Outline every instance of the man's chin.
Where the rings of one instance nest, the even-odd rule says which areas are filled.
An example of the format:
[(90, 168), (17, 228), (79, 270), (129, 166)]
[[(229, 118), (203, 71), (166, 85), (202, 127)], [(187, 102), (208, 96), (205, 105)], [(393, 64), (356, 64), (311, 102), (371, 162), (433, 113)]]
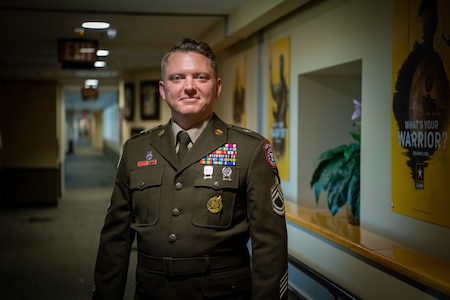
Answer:
[(176, 112), (176, 115), (173, 115), (174, 119), (179, 121), (176, 123), (183, 122), (187, 122), (191, 125), (194, 125), (200, 123), (209, 118), (212, 116), (213, 112), (209, 113), (204, 112), (206, 111), (190, 110), (184, 110)]

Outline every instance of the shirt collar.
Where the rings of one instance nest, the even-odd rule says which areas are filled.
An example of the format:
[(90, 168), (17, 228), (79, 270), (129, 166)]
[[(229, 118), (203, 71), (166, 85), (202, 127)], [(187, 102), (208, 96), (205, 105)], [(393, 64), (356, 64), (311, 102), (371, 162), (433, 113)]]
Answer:
[(202, 133), (205, 129), (212, 117), (207, 119), (193, 127), (187, 130), (182, 129), (177, 123), (172, 120), (171, 121), (172, 131), (174, 135), (173, 137), (175, 146), (177, 143), (177, 136), (180, 131), (185, 131), (188, 133), (192, 143), (195, 143), (198, 138)]

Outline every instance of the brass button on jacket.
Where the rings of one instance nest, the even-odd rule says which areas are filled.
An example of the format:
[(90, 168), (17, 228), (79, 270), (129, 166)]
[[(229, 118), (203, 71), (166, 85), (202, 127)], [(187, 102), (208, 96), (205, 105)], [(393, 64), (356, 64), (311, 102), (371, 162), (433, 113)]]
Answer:
[[(128, 263), (133, 241), (137, 240), (139, 254), (157, 259), (159, 268), (159, 260), (169, 258), (189, 267), (198, 263), (202, 270), (211, 266), (219, 268), (213, 273), (190, 272), (179, 279), (167, 279), (187, 287), (176, 291), (167, 289), (168, 285), (147, 281), (147, 271), (139, 269), (145, 289), (150, 289), (149, 294), (159, 299), (202, 299), (206, 298), (249, 299), (287, 299), (287, 236), (285, 219), (282, 207), (283, 195), (281, 191), (278, 174), (269, 142), (259, 134), (227, 124), (214, 115), (204, 130), (195, 141), (189, 153), (180, 165), (177, 157), (171, 123), (149, 130), (130, 139), (124, 144), (108, 211), (102, 233), (95, 273), (96, 295), (93, 299), (123, 299), (122, 293), (126, 286), (126, 275), (120, 273)], [(247, 241), (251, 238), (252, 251), (252, 275), (248, 259)], [(238, 267), (234, 261), (235, 256), (240, 257)], [(221, 155), (226, 155), (229, 160), (224, 161)], [(228, 157), (227, 151), (232, 152), (232, 157)], [(251, 290), (252, 296), (245, 294)]]
[(174, 234), (170, 234), (169, 237), (169, 242), (172, 243), (176, 242), (177, 238), (178, 237)]
[(175, 217), (179, 216), (181, 213), (179, 209), (178, 208), (174, 208), (172, 211), (172, 215)]

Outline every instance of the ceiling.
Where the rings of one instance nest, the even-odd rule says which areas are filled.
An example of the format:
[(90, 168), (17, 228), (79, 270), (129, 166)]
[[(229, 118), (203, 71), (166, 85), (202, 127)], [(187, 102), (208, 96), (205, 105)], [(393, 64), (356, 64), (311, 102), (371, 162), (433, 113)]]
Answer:
[[(241, 6), (247, 0), (110, 0), (106, 1), (78, 0), (2, 0), (0, 6), (0, 78), (9, 79), (56, 80), (65, 87), (66, 108), (71, 109), (80, 109), (95, 110), (100, 109), (112, 101), (117, 101), (118, 79), (130, 71), (159, 67), (161, 57), (176, 41), (184, 37), (200, 38), (206, 31), (225, 19), (231, 13)], [(86, 70), (63, 69), (58, 61), (58, 38), (77, 38), (74, 28), (80, 28), (83, 21), (106, 20), (117, 33), (115, 38), (109, 39), (106, 30), (85, 30), (83, 38), (99, 40), (99, 48), (108, 49), (111, 54), (104, 59), (108, 65), (104, 69)], [(82, 101), (80, 90), (86, 78), (99, 78), (99, 101)]]

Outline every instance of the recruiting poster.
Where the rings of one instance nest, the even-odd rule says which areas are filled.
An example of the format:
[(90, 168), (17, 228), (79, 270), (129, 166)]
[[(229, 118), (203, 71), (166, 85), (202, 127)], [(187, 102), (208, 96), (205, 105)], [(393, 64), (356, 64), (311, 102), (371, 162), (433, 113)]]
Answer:
[(245, 56), (242, 55), (235, 58), (233, 62), (233, 97), (233, 120), (235, 125), (242, 127), (246, 127), (245, 104), (245, 88), (246, 84), (245, 79), (246, 79), (245, 66)]
[(450, 74), (450, 7), (449, 0), (395, 0), (394, 8), (393, 55), (392, 139), (391, 145), (392, 169), (392, 211), (443, 226), (450, 227), (450, 110), (449, 78)]
[(269, 100), (268, 119), (270, 140), (277, 163), (281, 179), (285, 180), (289, 180), (289, 109), (290, 55), (290, 38), (286, 37), (270, 44), (269, 79)]

